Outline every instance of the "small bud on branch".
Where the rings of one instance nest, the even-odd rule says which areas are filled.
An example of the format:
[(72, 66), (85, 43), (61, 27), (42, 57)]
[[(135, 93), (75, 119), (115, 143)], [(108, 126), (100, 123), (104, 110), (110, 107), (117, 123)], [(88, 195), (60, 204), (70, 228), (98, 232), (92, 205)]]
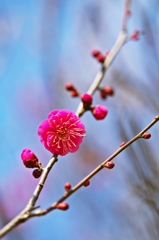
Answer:
[(57, 207), (59, 210), (64, 210), (64, 211), (68, 209), (69, 207), (68, 203), (64, 202), (63, 203), (59, 203)]
[(149, 132), (145, 132), (142, 136), (142, 138), (147, 139), (151, 138), (151, 134)]
[(116, 163), (109, 161), (111, 162), (107, 162), (105, 165), (106, 168), (110, 169), (114, 168), (115, 164)]
[(42, 174), (43, 171), (40, 169), (35, 169), (32, 174), (34, 178), (39, 178)]
[(66, 191), (69, 191), (71, 188), (71, 184), (69, 183), (65, 183), (64, 187)]
[(83, 185), (85, 187), (89, 186), (90, 185), (90, 181), (88, 180), (87, 179)]

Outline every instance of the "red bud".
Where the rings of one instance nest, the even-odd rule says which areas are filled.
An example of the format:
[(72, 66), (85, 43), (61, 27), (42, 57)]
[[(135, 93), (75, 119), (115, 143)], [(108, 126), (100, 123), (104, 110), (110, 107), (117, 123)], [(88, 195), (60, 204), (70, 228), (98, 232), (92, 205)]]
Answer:
[(131, 39), (135, 40), (139, 40), (139, 38), (140, 30), (139, 32), (138, 30), (134, 32), (130, 37)]
[(90, 107), (90, 105), (91, 105), (93, 100), (92, 95), (86, 93), (82, 95), (81, 99), (83, 103), (83, 106), (86, 108)]
[(114, 94), (114, 89), (108, 86), (104, 88), (104, 90), (107, 94), (108, 95), (113, 96)]
[(78, 97), (80, 95), (77, 93), (78, 92), (74, 90), (70, 92), (70, 95), (73, 97)]
[(66, 191), (69, 191), (71, 188), (71, 184), (69, 183), (65, 183), (64, 187)]
[(142, 136), (144, 139), (148, 139), (151, 138), (151, 134), (149, 132), (145, 132)]
[(68, 91), (73, 91), (75, 88), (73, 84), (72, 83), (68, 83), (65, 85), (65, 89)]
[(106, 57), (101, 54), (100, 53), (97, 57), (97, 59), (100, 63), (104, 63), (105, 59), (105, 58)]
[(100, 96), (102, 99), (106, 99), (107, 95), (107, 93), (103, 90), (105, 89), (102, 89), (98, 92), (100, 92)]
[(57, 207), (58, 209), (63, 210), (67, 210), (69, 207), (68, 203), (64, 202), (63, 203), (59, 203)]
[(107, 162), (105, 165), (106, 168), (110, 169), (114, 168), (115, 165), (114, 162)]
[(120, 143), (120, 147), (121, 147), (127, 143), (123, 141), (123, 142)]
[(100, 51), (98, 50), (93, 50), (91, 54), (93, 55), (91, 56), (97, 57), (100, 53)]
[(35, 169), (32, 173), (32, 174), (34, 177), (35, 178), (39, 178), (41, 176), (42, 172), (42, 170), (40, 169)]
[(88, 180), (87, 179), (83, 185), (86, 187), (90, 185), (90, 181)]

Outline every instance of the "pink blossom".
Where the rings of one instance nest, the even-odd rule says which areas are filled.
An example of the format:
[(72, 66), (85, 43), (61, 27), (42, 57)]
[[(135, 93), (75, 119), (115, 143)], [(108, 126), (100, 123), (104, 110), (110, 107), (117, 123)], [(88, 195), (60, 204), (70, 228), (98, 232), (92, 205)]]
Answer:
[(41, 123), (38, 129), (38, 134), (40, 137), (41, 142), (44, 144), (45, 148), (51, 152), (51, 153), (59, 155), (65, 155), (68, 153), (72, 153), (77, 151), (85, 135), (86, 131), (85, 132), (85, 127), (81, 121), (79, 117), (76, 116), (74, 112), (67, 110), (54, 110), (49, 113), (48, 118), (42, 122)]
[(21, 154), (21, 158), (23, 162), (24, 165), (28, 168), (33, 168), (37, 167), (39, 162), (37, 156), (29, 149), (24, 149)]
[(103, 105), (98, 105), (94, 107), (92, 113), (94, 117), (98, 120), (102, 120), (103, 119), (107, 116), (108, 112), (108, 109)]

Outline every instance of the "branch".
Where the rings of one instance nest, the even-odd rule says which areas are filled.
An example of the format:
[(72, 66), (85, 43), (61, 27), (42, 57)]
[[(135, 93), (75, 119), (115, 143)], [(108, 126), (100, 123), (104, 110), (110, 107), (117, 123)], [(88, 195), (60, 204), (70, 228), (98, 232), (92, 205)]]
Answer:
[(76, 185), (68, 192), (65, 192), (63, 196), (57, 201), (54, 203), (48, 208), (43, 210), (39, 210), (32, 213), (31, 213), (30, 217), (39, 216), (40, 216), (44, 215), (57, 208), (58, 204), (64, 201), (65, 200), (74, 193), (80, 188), (83, 186), (86, 181), (90, 179), (94, 176), (100, 171), (104, 168), (105, 168), (105, 164), (113, 159), (134, 142), (139, 139), (142, 138), (143, 134), (154, 125), (158, 120), (159, 122), (159, 115), (157, 115), (150, 124), (149, 124), (140, 132), (134, 137), (126, 143), (121, 147), (118, 148), (116, 152), (115, 152), (108, 158), (96, 168), (89, 174)]
[[(47, 177), (50, 171), (57, 160), (57, 156), (54, 155), (49, 162), (46, 167), (45, 167), (40, 180), (33, 194), (28, 203), (22, 212), (19, 214), (5, 226), (0, 230), (0, 237), (4, 236), (14, 228), (31, 217), (35, 216), (39, 216), (43, 215), (56, 208), (58, 204), (59, 203), (63, 201), (74, 192), (83, 185), (84, 182), (92, 177), (99, 171), (104, 167), (103, 163), (72, 189), (69, 193), (69, 196), (67, 192), (59, 201), (54, 204), (49, 208), (45, 210), (41, 210), (40, 212), (31, 212), (35, 209), (35, 205), (38, 198), (41, 192)], [(123, 46), (127, 39), (127, 34), (126, 25), (127, 21), (126, 10), (128, 10), (131, 2), (131, 0), (126, 0), (125, 5), (122, 23), (122, 27), (116, 42), (109, 53), (104, 62), (101, 69), (97, 74), (87, 93), (93, 95), (95, 91), (96, 91), (104, 76), (106, 72), (106, 71), (116, 56), (121, 48)], [(78, 107), (76, 113), (79, 117), (82, 116), (85, 111), (83, 107), (83, 103), (81, 102)], [(121, 152), (124, 148), (120, 148)], [(108, 160), (109, 161), (112, 159)]]
[(32, 210), (34, 210), (34, 207), (37, 200), (41, 192), (48, 175), (53, 166), (57, 161), (58, 160), (56, 155), (54, 155), (50, 160), (46, 167), (45, 167), (41, 178), (36, 188), (35, 189), (33, 194), (28, 203), (22, 212), (19, 214), (5, 226), (1, 229), (0, 234), (0, 238), (4, 236), (14, 228), (20, 224), (26, 221), (29, 217)]
[[(108, 68), (111, 64), (114, 59), (124, 44), (127, 40), (127, 24), (128, 16), (127, 12), (130, 8), (131, 0), (126, 0), (125, 3), (123, 16), (122, 23), (122, 27), (120, 32), (115, 43), (105, 60), (100, 71), (97, 74), (93, 82), (87, 92), (89, 95), (90, 93), (92, 96), (99, 86)], [(83, 103), (81, 102), (78, 107), (76, 113), (78, 116), (82, 116), (85, 111), (85, 110), (83, 107)]]

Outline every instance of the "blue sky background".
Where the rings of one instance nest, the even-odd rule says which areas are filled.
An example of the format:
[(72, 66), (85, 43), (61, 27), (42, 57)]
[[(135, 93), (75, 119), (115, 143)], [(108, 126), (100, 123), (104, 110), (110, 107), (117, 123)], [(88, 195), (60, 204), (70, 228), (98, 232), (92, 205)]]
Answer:
[[(51, 155), (42, 146), (37, 135), (37, 130), (40, 123), (52, 109), (69, 109), (75, 112), (80, 99), (72, 99), (64, 89), (64, 85), (68, 82), (74, 83), (82, 93), (86, 92), (99, 69), (100, 65), (91, 56), (92, 49), (100, 49), (103, 53), (112, 47), (120, 30), (123, 1), (85, 0), (40, 0), (16, 1), (6, 0), (0, 2), (0, 137), (0, 208), (1, 214), (0, 227), (24, 208), (38, 181), (32, 178), (31, 170), (23, 168), (20, 156), (22, 149), (29, 148), (34, 151), (45, 167)], [(116, 93), (114, 97), (104, 101), (100, 99), (97, 93), (94, 97), (94, 104), (105, 104), (109, 110), (109, 116), (103, 121), (96, 121), (89, 112), (82, 117), (82, 121), (86, 125), (87, 135), (79, 152), (60, 158), (50, 175), (37, 204), (44, 208), (48, 206), (62, 195), (64, 183), (70, 181), (73, 186), (84, 177), (119, 147), (121, 141), (128, 140), (149, 123), (159, 112), (158, 98), (159, 86), (159, 49), (158, 45), (159, 31), (159, 4), (157, 0), (144, 0), (140, 1), (132, 1), (132, 15), (129, 22), (128, 29), (130, 34), (136, 29), (142, 29), (147, 32), (139, 41), (126, 43), (108, 71), (101, 86), (109, 85), (113, 87)], [(137, 174), (129, 163), (134, 160), (133, 150), (127, 150), (116, 158), (116, 166), (112, 171), (104, 170), (92, 179), (90, 187), (81, 189), (67, 200), (71, 207), (67, 212), (55, 211), (44, 217), (32, 219), (20, 226), (5, 237), (4, 240), (17, 239), (34, 239), (79, 240), (84, 239), (101, 240), (148, 239), (152, 232), (147, 230), (147, 214), (151, 216), (152, 211), (139, 201), (141, 200), (133, 189)], [(145, 176), (150, 175), (144, 163), (143, 149), (150, 147), (153, 154), (148, 157), (155, 159), (156, 169), (158, 169), (158, 155), (159, 129), (157, 123), (151, 130), (152, 137), (143, 148), (137, 143), (133, 145), (144, 169)], [(153, 229), (154, 239), (157, 235)]]

